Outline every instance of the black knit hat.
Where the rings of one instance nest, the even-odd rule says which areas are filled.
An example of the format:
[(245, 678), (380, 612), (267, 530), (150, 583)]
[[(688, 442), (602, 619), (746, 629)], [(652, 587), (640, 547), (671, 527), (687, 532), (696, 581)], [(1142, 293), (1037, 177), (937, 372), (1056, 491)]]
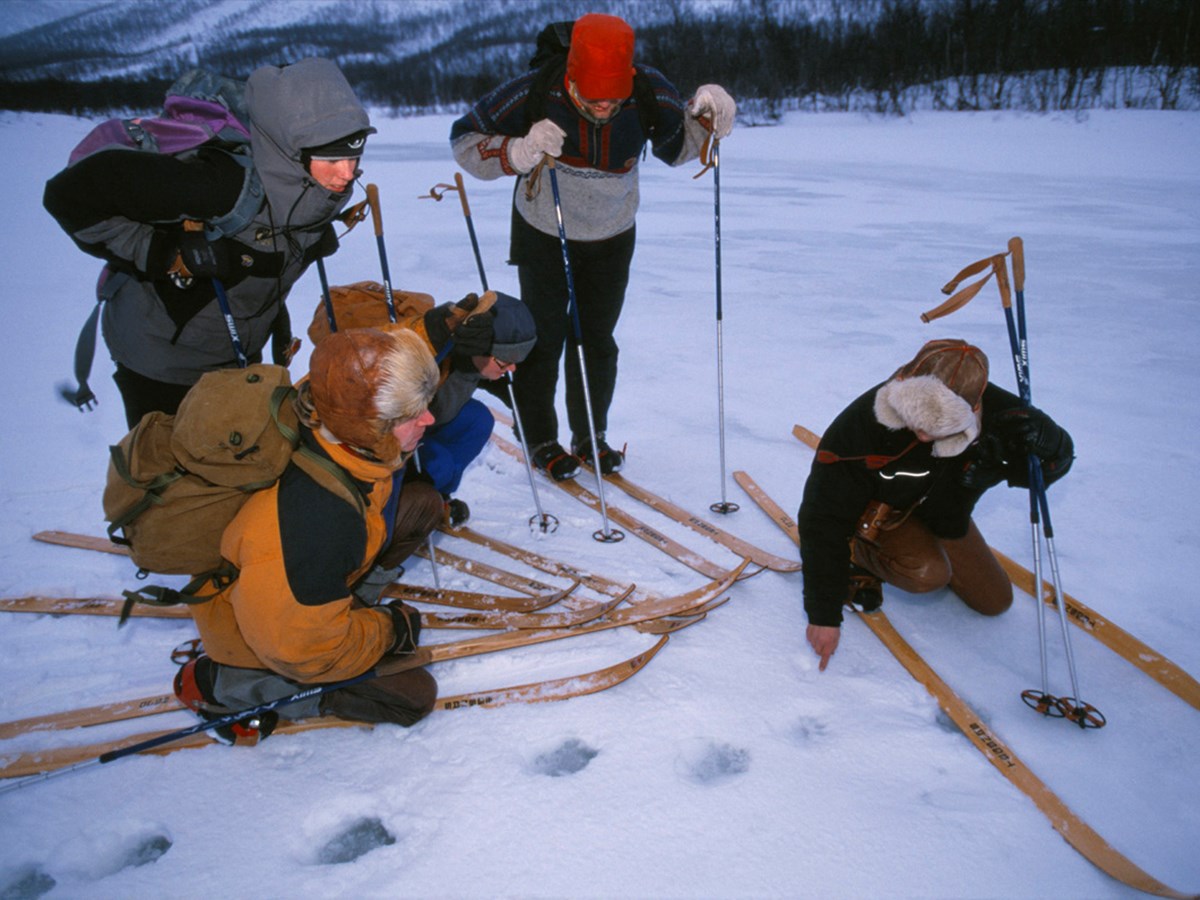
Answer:
[(494, 318), (493, 333), (492, 356), (506, 363), (519, 363), (525, 360), (536, 342), (537, 336), (536, 326), (531, 313), (521, 300), (506, 294), (497, 292), (497, 299), (490, 311)]
[(336, 160), (358, 158), (362, 156), (368, 135), (375, 132), (375, 128), (368, 128), (349, 135), (315, 148), (306, 148), (302, 150), (302, 159), (306, 165), (311, 159), (325, 160)]

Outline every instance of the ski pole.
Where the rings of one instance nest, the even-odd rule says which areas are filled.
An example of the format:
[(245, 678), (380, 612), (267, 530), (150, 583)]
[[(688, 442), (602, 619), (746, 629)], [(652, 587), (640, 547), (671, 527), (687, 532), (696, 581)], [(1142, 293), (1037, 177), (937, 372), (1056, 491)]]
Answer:
[(376, 669), (370, 669), (360, 675), (337, 683), (309, 687), (294, 694), (247, 709), (212, 719), (200, 721), (192, 726), (144, 740), (128, 746), (108, 751), (93, 759), (60, 769), (49, 771), (0, 786), (0, 793), (7, 793), (30, 785), (137, 754), (180, 740), (195, 734), (249, 721), (259, 727), (255, 722), (278, 708), (300, 702), (309, 698), (352, 686), (384, 674)]
[(722, 514), (731, 514), (739, 509), (739, 504), (727, 501), (726, 486), (725, 425), (724, 412), (723, 345), (722, 329), (723, 325), (721, 259), (719, 139), (712, 140), (710, 160), (714, 175), (714, 220), (716, 323), (717, 372), (718, 400), (720, 478), (721, 502), (710, 504), (710, 511)]
[(238, 364), (239, 368), (245, 368), (248, 364), (248, 360), (244, 352), (225, 289), (220, 280), (215, 277), (211, 279), (221, 312), (227, 328)]
[(559, 521), (555, 516), (545, 513), (540, 503), (540, 499), (530, 460), (531, 455), (524, 435), (524, 431), (516, 399), (511, 373), (506, 373), (505, 381), (509, 396), (514, 418), (516, 432), (522, 447), (524, 464), (530, 485), (537, 514), (529, 519), (529, 524), (531, 528), (536, 524), (542, 533), (552, 533), (558, 529)]
[[(512, 374), (505, 372), (505, 381), (515, 422), (515, 431), (522, 448), (526, 470), (537, 514), (528, 521), (532, 529), (535, 522), (542, 533), (556, 532), (559, 522), (557, 518), (544, 512), (540, 502), (539, 494), (530, 460), (531, 456), (525, 437), (516, 399)], [(483, 290), (486, 292), (489, 288), (478, 242), (471, 215), (464, 182), (460, 172), (456, 172), (453, 186), (446, 184), (435, 185), (426, 196), (440, 202), (446, 191), (454, 191), (458, 192)]]
[[(1041, 461), (1034, 453), (1028, 453), (1030, 503), (1034, 550), (1035, 578), (1039, 615), (1039, 636), (1042, 666), (1043, 688), (1040, 697), (1034, 691), (1026, 691), (1021, 695), (1027, 704), (1046, 715), (1055, 715), (1049, 711), (1051, 702), (1058, 707), (1058, 715), (1068, 718), (1083, 728), (1104, 726), (1106, 720), (1100, 712), (1082, 700), (1066, 614), (1066, 607), (1054, 542), (1054, 535)], [(1005, 313), (1020, 399), (1027, 408), (1032, 405), (1031, 378), (1024, 294), (1025, 273), (1023, 243), (1018, 236), (1008, 241), (1008, 251), (1012, 258), (1013, 286), (1016, 297), (1016, 321), (1014, 326), (1011, 300), (1003, 256), (996, 257), (998, 282)], [(1051, 570), (1051, 578), (1073, 693), (1069, 698), (1053, 698), (1048, 692), (1043, 587), (1041, 569), (1040, 542), (1037, 530), (1039, 517), (1046, 546), (1046, 554)]]
[(328, 323), (331, 333), (336, 333), (338, 329), (330, 292), (326, 270), (324, 264), (323, 259), (319, 258), (316, 261), (317, 269), (322, 291), (322, 300)]
[[(1022, 698), (1030, 707), (1047, 716), (1060, 717), (1065, 714), (1056, 697), (1049, 692), (1049, 682), (1044, 598), (1040, 595), (1043, 578), (1040, 531), (1040, 512), (1034, 484), (1034, 468), (1036, 458), (1032, 454), (1027, 458), (1029, 485), (1029, 514), (1034, 580), (1038, 594), (1037, 617), (1041, 679), (1041, 691), (1027, 690), (1022, 692)], [(1029, 383), (1027, 361), (1023, 354), (1023, 346), (1017, 330), (1003, 255), (992, 258), (991, 264), (997, 283), (1005, 315), (1011, 355), (1020, 400), (1025, 407), (1031, 405), (1031, 387)], [(1018, 265), (1014, 259), (1014, 281), (1023, 298), (1023, 261)]]
[(379, 257), (389, 321), (394, 323), (398, 320), (391, 286), (390, 276), (384, 239), (382, 217), (378, 189), (375, 184), (368, 184), (366, 190), (371, 211)]
[(458, 192), (474, 255), (484, 292), (488, 290), (488, 284), (472, 218), (461, 172), (455, 171), (455, 188)]
[(582, 330), (570, 261), (554, 158), (547, 156), (546, 160), (550, 177), (568, 292), (569, 313), (577, 346), (577, 352), (588, 423), (602, 524), (602, 530), (593, 533), (593, 539), (603, 542), (617, 542), (624, 539), (624, 533), (609, 526), (594, 418), (584, 355)]
[[(440, 590), (441, 586), (440, 582), (439, 569), (432, 532), (427, 535), (427, 544), (435, 589)], [(418, 473), (422, 473), (423, 469), (420, 460), (419, 451), (419, 447), (414, 450), (412, 458), (417, 469)]]

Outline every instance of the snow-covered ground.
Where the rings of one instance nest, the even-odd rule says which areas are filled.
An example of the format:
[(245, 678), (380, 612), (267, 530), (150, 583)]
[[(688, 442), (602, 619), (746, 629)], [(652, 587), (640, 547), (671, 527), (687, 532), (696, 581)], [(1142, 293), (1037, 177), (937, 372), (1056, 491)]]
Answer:
[[(677, 636), (644, 671), (612, 691), (563, 703), (438, 713), (412, 729), (334, 730), (273, 738), (255, 749), (212, 748), (118, 761), (0, 795), (0, 893), (5, 897), (322, 896), (871, 897), (1128, 897), (1137, 894), (1095, 869), (963, 738), (861, 622), (848, 621), (839, 653), (824, 674), (805, 643), (799, 575), (765, 573), (733, 587), (728, 604)], [(739, 129), (721, 148), (726, 473), (718, 459), (712, 178), (646, 161), (635, 270), (619, 334), (624, 356), (609, 437), (630, 450), (626, 475), (701, 513), (724, 492), (743, 509), (719, 523), (776, 554), (794, 556), (792, 545), (731, 481), (744, 468), (794, 515), (812, 455), (789, 434), (794, 422), (820, 430), (844, 405), (935, 336), (967, 337), (989, 352), (997, 382), (1013, 387), (1003, 315), (992, 285), (954, 317), (925, 326), (919, 319), (959, 267), (1024, 237), (1034, 399), (1073, 432), (1079, 460), (1050, 495), (1066, 590), (1194, 674), (1200, 674), (1200, 617), (1191, 568), (1200, 556), (1198, 285), (1200, 278), (1200, 115), (1123, 112), (1057, 117), (925, 113), (903, 119), (792, 115), (777, 129)], [(84, 415), (57, 400), (97, 272), (40, 207), (41, 189), (90, 123), (62, 116), (0, 118), (0, 154), (10, 168), (0, 303), (6, 426), (0, 436), (0, 595), (113, 595), (134, 584), (132, 566), (117, 557), (41, 545), (30, 536), (43, 528), (103, 533), (100, 500), (108, 448), (126, 429), (102, 347), (92, 381), (101, 405)], [(1023, 594), (1004, 618), (982, 620), (947, 593), (919, 598), (888, 590), (885, 610), (905, 637), (1039, 776), (1123, 854), (1175, 889), (1200, 891), (1200, 715), (1076, 628), (1071, 635), (1084, 698), (1109, 717), (1106, 729), (1086, 732), (1028, 711), (1018, 694), (1040, 684), (1035, 604)], [(0, 720), (164, 691), (174, 670), (167, 654), (194, 633), (187, 622), (136, 620), (118, 632), (112, 620), (0, 614)], [(460, 204), (417, 198), (456, 172), (446, 141), (450, 119), (380, 120), (363, 165), (382, 193), (392, 282), (452, 301), (478, 285)], [(704, 580), (633, 536), (616, 545), (593, 542), (597, 514), (543, 483), (540, 502), (562, 522), (553, 536), (532, 535), (525, 522), (535, 512), (523, 466), (492, 448), (469, 473), (462, 490), (480, 530), (661, 594), (685, 592)], [(652, 638), (628, 629), (434, 667), (446, 693), (589, 671), (651, 646)], [(515, 272), (504, 264), (511, 183), (466, 182), (491, 286), (516, 293)], [(981, 502), (976, 519), (992, 545), (1030, 562), (1026, 495), (998, 487)], [(348, 237), (328, 268), (335, 283), (378, 278), (376, 245), (366, 225)], [(737, 562), (731, 554), (611, 491), (606, 498), (724, 566)], [(372, 819), (394, 839), (346, 864), (326, 863), (330, 846)], [(319, 294), (315, 271), (294, 289), (290, 309), (301, 333)], [(1052, 689), (1069, 694), (1057, 625), (1050, 621)], [(440, 546), (533, 576), (534, 571), (442, 536)], [(7, 741), (0, 753), (86, 738), (72, 734)], [(484, 584), (444, 569), (442, 584), (480, 589)], [(431, 585), (429, 566), (418, 562), (409, 577)]]

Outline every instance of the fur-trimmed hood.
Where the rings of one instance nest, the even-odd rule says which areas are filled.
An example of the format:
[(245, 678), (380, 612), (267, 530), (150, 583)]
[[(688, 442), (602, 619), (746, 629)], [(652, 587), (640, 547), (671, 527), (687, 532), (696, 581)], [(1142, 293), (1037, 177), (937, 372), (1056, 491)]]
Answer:
[(303, 149), (322, 146), (352, 134), (375, 133), (368, 116), (342, 72), (331, 59), (305, 58), (285, 67), (264, 66), (254, 71), (247, 80), (246, 96), (254, 161), (280, 226), (304, 229), (320, 229), (350, 200), (350, 193), (334, 194), (320, 187), (306, 170), (302, 157)]
[(891, 380), (880, 387), (875, 396), (874, 413), (878, 422), (891, 430), (907, 429), (914, 432), (919, 431), (939, 438), (933, 442), (932, 456), (949, 457), (960, 455), (978, 436), (980, 426), (977, 414), (966, 401), (933, 375), (920, 375), (911, 378)]
[(987, 384), (989, 365), (986, 355), (978, 348), (961, 339), (938, 339), (926, 343), (913, 359), (897, 370), (877, 392), (874, 407), (876, 420), (891, 430), (907, 429), (934, 436), (932, 456), (951, 457), (961, 454), (979, 435), (982, 396)]

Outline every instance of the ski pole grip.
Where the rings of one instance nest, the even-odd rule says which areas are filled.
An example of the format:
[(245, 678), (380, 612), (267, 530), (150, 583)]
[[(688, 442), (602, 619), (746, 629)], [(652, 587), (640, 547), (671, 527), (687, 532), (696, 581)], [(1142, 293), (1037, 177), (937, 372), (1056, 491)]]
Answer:
[(1012, 257), (1013, 279), (1013, 286), (1018, 294), (1022, 294), (1024, 289), (1025, 269), (1023, 250), (1023, 241), (1019, 236), (1015, 236), (1008, 241), (1008, 248)]
[(378, 188), (374, 183), (366, 185), (367, 196), (370, 207), (375, 235), (378, 238), (382, 238), (383, 232), (383, 227), (381, 209)]
[(1005, 258), (1003, 254), (998, 254), (992, 258), (992, 266), (997, 278), (998, 286), (1002, 304), (1005, 309), (1011, 308), (1011, 291), (1009, 283)]
[(463, 179), (461, 172), (456, 171), (454, 176), (455, 186), (459, 196), (464, 216), (469, 220), (471, 216)]

